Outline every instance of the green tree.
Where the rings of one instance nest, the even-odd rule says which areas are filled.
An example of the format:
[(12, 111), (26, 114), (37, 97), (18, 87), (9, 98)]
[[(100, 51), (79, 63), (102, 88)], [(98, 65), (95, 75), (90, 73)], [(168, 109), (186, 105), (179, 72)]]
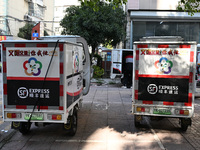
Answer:
[[(32, 24), (26, 23), (24, 27), (20, 28), (19, 29), (18, 37), (25, 38), (23, 39), (31, 40), (32, 27), (33, 29), (34, 25)], [(48, 36), (49, 35), (45, 29), (44, 32), (44, 36)]]
[(64, 29), (62, 33), (63, 34), (79, 35), (85, 38), (90, 46), (92, 47), (92, 52), (94, 53), (95, 52), (95, 48), (100, 44), (112, 43), (111, 44), (112, 46), (116, 46), (119, 42), (123, 40), (125, 36), (125, 30), (126, 16), (124, 12), (120, 7), (113, 10), (113, 6), (114, 5), (101, 2), (98, 3), (99, 9), (98, 11), (94, 11), (91, 7), (86, 5), (78, 6), (73, 6), (66, 9), (66, 14), (64, 18), (62, 19), (60, 24)]
[(48, 32), (45, 30), (44, 31), (44, 36), (49, 36)]
[(32, 24), (26, 23), (24, 27), (20, 28), (19, 29), (18, 37), (25, 38), (23, 39), (31, 40), (32, 27), (33, 29), (34, 25)]
[(199, 12), (200, 12), (200, 6), (199, 8), (200, 4), (200, 0), (180, 0), (178, 4), (178, 5), (177, 9), (181, 11), (185, 11), (189, 13), (190, 15), (194, 15), (194, 13)]
[(113, 8), (117, 8), (123, 4), (126, 4), (127, 0), (78, 0), (80, 1), (82, 6), (85, 5), (90, 6), (88, 7), (94, 8), (92, 9), (96, 11), (100, 9), (99, 8), (98, 3), (102, 1), (108, 2), (113, 4)]

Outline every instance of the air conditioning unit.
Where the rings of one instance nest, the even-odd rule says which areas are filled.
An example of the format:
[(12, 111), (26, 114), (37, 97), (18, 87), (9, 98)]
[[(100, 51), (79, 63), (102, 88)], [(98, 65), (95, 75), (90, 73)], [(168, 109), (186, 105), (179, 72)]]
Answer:
[(24, 15), (24, 20), (27, 21), (32, 21), (32, 18), (27, 14)]
[(24, 0), (27, 2), (33, 2), (33, 0)]

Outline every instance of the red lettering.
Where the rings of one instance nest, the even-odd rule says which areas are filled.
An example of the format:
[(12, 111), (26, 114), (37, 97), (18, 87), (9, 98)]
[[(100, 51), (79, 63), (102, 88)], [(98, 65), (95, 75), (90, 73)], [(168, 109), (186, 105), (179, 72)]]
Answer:
[(163, 55), (166, 55), (167, 53), (166, 49), (165, 51), (164, 49), (162, 52)]
[(38, 56), (42, 56), (42, 52), (39, 50), (37, 53)]
[(144, 54), (145, 56), (145, 50), (141, 50), (142, 53), (140, 54), (143, 55)]
[(151, 53), (152, 55), (156, 55), (156, 51), (154, 50), (152, 50)]
[(13, 50), (9, 50), (9, 56), (14, 56), (13, 52), (15, 52)]
[(159, 55), (160, 55), (160, 51), (158, 50), (156, 50), (156, 54)]
[(146, 53), (149, 55), (151, 55), (151, 50), (147, 50)]
[(29, 56), (29, 52), (28, 51), (24, 51), (24, 56)]
[(169, 55), (173, 55), (173, 51), (171, 49), (168, 53)]
[(178, 50), (174, 50), (174, 55), (178, 55), (179, 53), (179, 51)]
[(19, 50), (15, 50), (15, 56), (19, 56), (20, 52)]
[(37, 53), (33, 50), (32, 52), (31, 50), (31, 56), (35, 56), (36, 54)]
[(48, 52), (49, 51), (43, 51), (43, 56), (48, 55), (49, 55)]
[(20, 51), (19, 54), (20, 56), (24, 56), (24, 55), (23, 51)]

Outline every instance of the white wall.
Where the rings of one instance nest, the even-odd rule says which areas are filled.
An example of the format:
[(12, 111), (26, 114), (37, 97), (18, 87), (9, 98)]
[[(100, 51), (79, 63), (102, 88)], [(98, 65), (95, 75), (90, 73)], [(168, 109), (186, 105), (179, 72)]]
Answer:
[[(58, 1), (56, 0), (43, 0), (44, 4), (46, 7), (44, 18), (45, 21), (53, 21), (54, 19), (54, 1)], [(45, 22), (45, 25), (47, 26), (44, 27), (46, 31), (47, 31), (49, 35), (53, 35), (53, 22)]]
[(80, 3), (78, 0), (55, 0), (54, 16), (54, 21), (56, 21), (56, 23), (54, 23), (54, 35), (61, 35), (62, 29), (63, 31), (62, 27), (61, 27), (59, 22), (62, 20), (65, 15), (65, 11), (67, 7), (69, 7), (73, 5), (77, 6), (81, 4)]
[[(24, 20), (24, 15), (28, 13), (28, 2), (25, 0), (0, 0), (0, 16), (3, 15), (11, 16), (8, 18), (9, 27), (11, 32), (11, 35), (17, 36), (19, 29), (20, 28), (24, 26), (26, 22)], [(44, 18), (41, 20), (41, 18), (39, 18), (33, 17), (33, 21), (49, 21), (53, 21), (54, 13), (54, 0), (35, 0), (32, 2), (36, 2), (42, 6), (42, 5), (46, 6), (44, 13)], [(52, 22), (50, 23), (46, 23), (46, 25), (45, 29), (50, 32), (48, 32), (51, 36), (52, 32), (53, 23)], [(5, 29), (6, 24), (1, 24), (1, 20), (6, 18), (0, 17), (0, 27), (1, 29)]]
[(128, 0), (128, 9), (135, 10), (141, 9), (146, 10), (144, 9), (153, 10), (176, 10), (177, 5), (180, 0)]
[(28, 11), (28, 3), (24, 0), (18, 0), (16, 3), (16, 0), (8, 0), (7, 11), (7, 15), (13, 17), (13, 18), (8, 18), (9, 27), (12, 35), (17, 36), (18, 32), (19, 32), (19, 28), (24, 26), (26, 24), (23, 22), (18, 21), (20, 20), (13, 19), (16, 18), (22, 20), (24, 20), (24, 16)]

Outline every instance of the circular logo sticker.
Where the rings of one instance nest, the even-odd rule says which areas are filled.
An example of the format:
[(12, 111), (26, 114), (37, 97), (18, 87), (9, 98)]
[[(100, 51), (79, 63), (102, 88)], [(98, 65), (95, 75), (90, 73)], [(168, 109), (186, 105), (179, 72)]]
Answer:
[(158, 87), (154, 84), (149, 84), (147, 88), (147, 90), (149, 93), (150, 94), (156, 94), (158, 90)]
[(24, 87), (20, 87), (17, 92), (17, 94), (19, 97), (20, 98), (24, 99), (28, 97), (28, 90)]

